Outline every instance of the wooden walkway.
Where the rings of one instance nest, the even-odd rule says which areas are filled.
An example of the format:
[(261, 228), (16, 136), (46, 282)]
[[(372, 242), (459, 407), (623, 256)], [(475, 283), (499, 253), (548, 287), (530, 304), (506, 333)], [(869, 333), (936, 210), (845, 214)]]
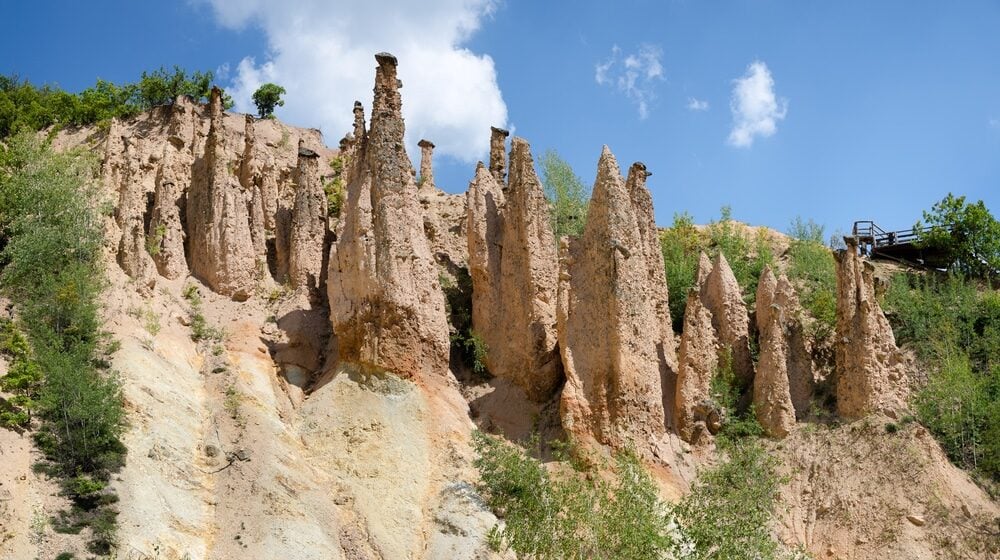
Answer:
[(951, 264), (946, 255), (942, 251), (929, 248), (920, 248), (918, 242), (921, 233), (931, 230), (929, 227), (895, 231), (885, 231), (871, 220), (855, 221), (852, 231), (852, 237), (857, 240), (861, 252), (873, 258), (885, 258), (935, 268), (946, 267)]

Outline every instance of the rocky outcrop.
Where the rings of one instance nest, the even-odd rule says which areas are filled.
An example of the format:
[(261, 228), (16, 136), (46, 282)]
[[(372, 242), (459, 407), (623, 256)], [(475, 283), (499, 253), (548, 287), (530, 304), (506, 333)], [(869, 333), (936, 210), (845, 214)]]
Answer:
[(837, 411), (843, 417), (852, 419), (879, 412), (894, 415), (905, 407), (907, 392), (906, 368), (903, 355), (896, 345), (893, 332), (875, 296), (873, 275), (874, 269), (869, 262), (859, 257), (856, 240), (848, 239), (848, 249), (836, 252), (837, 270), (837, 290), (835, 360)]
[(467, 195), (470, 266), (473, 285), (473, 328), (484, 340), (488, 348), (486, 364), (492, 374), (512, 381), (522, 388), (530, 399), (540, 402), (550, 398), (561, 380), (561, 364), (557, 350), (556, 309), (558, 263), (554, 238), (549, 222), (548, 206), (535, 170), (528, 143), (519, 137), (512, 140), (510, 177), (505, 190), (495, 174), (485, 173), (481, 165)]
[(132, 138), (122, 135), (117, 121), (111, 124), (106, 150), (107, 158), (105, 172), (105, 180), (118, 187), (118, 203), (115, 213), (116, 222), (121, 234), (117, 249), (117, 261), (124, 271), (131, 277), (139, 281), (141, 285), (150, 286), (155, 281), (154, 274), (155, 266), (146, 246), (145, 214), (147, 209), (147, 187), (145, 179), (148, 173), (138, 146)]
[(325, 276), (323, 267), (326, 250), (327, 222), (327, 200), (319, 174), (319, 155), (314, 151), (300, 144), (296, 174), (296, 183), (295, 202), (292, 216), (289, 249), (288, 276), (290, 285), (295, 289), (303, 288), (311, 292), (319, 292), (323, 287)]
[(798, 304), (793, 288), (784, 275), (776, 280), (769, 267), (764, 269), (758, 285), (756, 307), (756, 317), (759, 334), (760, 356), (753, 388), (753, 400), (756, 417), (767, 434), (773, 437), (785, 437), (794, 426), (796, 417), (790, 391), (790, 367), (796, 367), (789, 341), (792, 329), (801, 328), (801, 323), (797, 320)]
[(674, 402), (674, 417), (677, 433), (686, 441), (695, 442), (718, 429), (719, 415), (711, 399), (710, 382), (718, 369), (719, 345), (710, 310), (704, 305), (701, 296), (713, 266), (703, 252), (699, 260), (695, 286), (689, 290), (686, 302), (682, 335), (680, 340), (678, 374)]
[(655, 222), (655, 217), (651, 195), (645, 184), (650, 174), (643, 163), (636, 162), (630, 168), (626, 184), (636, 215), (642, 246), (643, 257), (647, 267), (648, 282), (646, 299), (652, 306), (660, 329), (656, 336), (656, 344), (660, 373), (664, 410), (667, 426), (673, 427), (673, 398), (675, 394), (678, 365), (676, 350), (677, 343), (673, 332), (670, 314), (668, 289), (658, 229)]
[(495, 127), (491, 127), (491, 136), (489, 162), (490, 171), (498, 182), (504, 183), (506, 177), (506, 167), (505, 148), (506, 138), (510, 135), (507, 130)]
[(210, 103), (210, 125), (203, 164), (205, 173), (196, 173), (188, 198), (188, 221), (191, 272), (215, 291), (239, 300), (248, 298), (252, 294), (255, 283), (256, 257), (250, 227), (250, 206), (252, 194), (241, 186), (232, 162), (236, 159), (233, 153), (234, 147), (226, 136), (220, 89), (213, 87)]
[(179, 97), (171, 108), (167, 141), (163, 145), (161, 164), (156, 177), (153, 209), (147, 233), (147, 245), (150, 249), (159, 274), (169, 279), (173, 279), (186, 275), (188, 271), (184, 248), (186, 233), (184, 227), (186, 196), (191, 180), (194, 158), (192, 154), (197, 132), (197, 109), (187, 97)]
[(423, 139), (418, 142), (418, 146), (421, 150), (421, 155), (419, 183), (420, 190), (433, 189), (436, 187), (434, 180), (433, 169), (433, 152), (435, 145), (428, 140)]
[(396, 58), (385, 52), (375, 56), (378, 64), (370, 129), (361, 138), (357, 156), (348, 171), (347, 196), (337, 234), (338, 241), (331, 252), (327, 285), (333, 329), (337, 336), (341, 361), (390, 372), (406, 378), (446, 374), (448, 365), (449, 345), (443, 298), (435, 265), (423, 231), (420, 207), (410, 162), (404, 149), (404, 131)]
[(731, 360), (730, 364), (736, 377), (744, 386), (748, 386), (753, 378), (754, 370), (749, 343), (749, 317), (740, 287), (725, 257), (720, 251), (714, 260), (712, 268), (701, 289), (701, 297), (704, 304), (711, 312), (713, 325), (717, 334), (720, 345), (720, 360)]
[(658, 320), (655, 302), (649, 300), (649, 269), (636, 210), (614, 157), (606, 146), (601, 156), (585, 229), (580, 239), (570, 239), (564, 246), (561, 264), (559, 304), (557, 311), (559, 344), (566, 377), (560, 404), (563, 427), (575, 437), (619, 447), (633, 443), (642, 448), (664, 433), (664, 416), (661, 392), (660, 363), (657, 346), (663, 329)]

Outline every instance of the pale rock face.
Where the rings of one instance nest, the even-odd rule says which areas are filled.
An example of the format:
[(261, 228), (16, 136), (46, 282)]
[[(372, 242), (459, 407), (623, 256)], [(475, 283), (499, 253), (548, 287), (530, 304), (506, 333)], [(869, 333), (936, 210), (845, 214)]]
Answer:
[(291, 227), (288, 275), (291, 286), (296, 289), (303, 288), (311, 292), (318, 292), (323, 288), (325, 279), (323, 258), (326, 253), (327, 215), (327, 200), (319, 174), (320, 155), (300, 144), (296, 180), (297, 187)]
[(505, 190), (493, 175), (477, 168), (477, 176), (470, 187), (468, 208), (470, 268), (473, 282), (473, 328), (484, 340), (488, 348), (486, 364), (492, 374), (512, 381), (522, 388), (530, 399), (541, 403), (551, 397), (561, 380), (561, 365), (557, 351), (556, 308), (558, 264), (554, 239), (550, 226), (547, 203), (535, 171), (528, 143), (516, 137), (512, 143), (509, 184)]
[(859, 257), (856, 243), (848, 243), (847, 249), (836, 253), (837, 267), (837, 291), (835, 361), (837, 404), (838, 413), (845, 418), (853, 419), (876, 413), (884, 413), (892, 416), (905, 408), (907, 393), (906, 367), (903, 355), (895, 344), (894, 334), (875, 296), (872, 265)]
[(701, 297), (704, 304), (711, 312), (714, 326), (721, 346), (720, 353), (724, 354), (731, 351), (732, 369), (737, 378), (747, 386), (753, 378), (753, 365), (749, 344), (749, 317), (740, 287), (724, 255), (720, 252), (717, 256), (701, 290)]
[(760, 335), (760, 356), (753, 388), (753, 401), (757, 418), (767, 434), (773, 437), (784, 438), (795, 425), (795, 412), (789, 387), (790, 367), (792, 360), (789, 340), (791, 331), (802, 324), (797, 320), (798, 302), (791, 285), (783, 275), (777, 281), (769, 268), (764, 269), (758, 286), (756, 318)]
[(431, 253), (439, 267), (439, 272), (447, 277), (454, 285), (459, 285), (461, 270), (468, 267), (467, 218), (466, 198), (464, 194), (448, 194), (437, 188), (434, 182), (433, 169), (433, 154), (434, 144), (427, 140), (422, 140), (417, 144), (421, 147), (420, 181), (418, 191), (419, 201), (423, 211), (423, 226), (425, 235), (430, 245)]
[(235, 159), (233, 143), (226, 136), (220, 89), (214, 88), (210, 102), (210, 125), (204, 159), (204, 173), (196, 173), (188, 196), (188, 217), (191, 272), (217, 292), (239, 300), (248, 298), (253, 292), (256, 267), (256, 259), (250, 227), (250, 205), (252, 194), (241, 186), (231, 162)]
[(146, 193), (152, 181), (149, 167), (143, 159), (140, 148), (135, 140), (123, 134), (118, 121), (114, 120), (110, 128), (106, 146), (103, 172), (105, 183), (118, 192), (118, 203), (115, 214), (115, 220), (120, 236), (117, 249), (117, 260), (122, 269), (133, 278), (148, 286), (154, 282), (154, 263), (146, 249), (144, 219), (146, 208)]
[(194, 159), (192, 152), (197, 130), (195, 107), (186, 97), (180, 97), (173, 106), (168, 126), (168, 141), (163, 145), (162, 164), (157, 174), (153, 210), (147, 235), (147, 244), (155, 249), (153, 256), (158, 272), (167, 279), (174, 279), (187, 275), (188, 269), (184, 249), (186, 234), (184, 230), (182, 218), (185, 212), (187, 190), (190, 184)]
[(423, 221), (412, 171), (404, 146), (404, 130), (395, 57), (384, 53), (375, 56), (378, 62), (371, 127), (359, 146), (359, 156), (350, 165), (343, 218), (338, 225), (338, 241), (331, 252), (327, 286), (333, 327), (337, 336), (341, 361), (392, 372), (404, 378), (445, 375), (448, 368), (449, 342), (443, 295), (439, 285), (437, 271), (423, 231)]
[(668, 287), (666, 281), (665, 269), (651, 195), (646, 186), (646, 180), (650, 174), (643, 163), (635, 163), (630, 168), (626, 184), (636, 215), (642, 246), (643, 257), (647, 266), (648, 281), (647, 286), (647, 300), (653, 306), (657, 322), (660, 328), (656, 341), (663, 398), (662, 403), (666, 417), (667, 426), (673, 427), (674, 399), (678, 366), (676, 346), (677, 342), (673, 333), (669, 306)]
[(558, 333), (566, 379), (561, 398), (560, 411), (564, 428), (575, 437), (617, 447), (634, 444), (641, 449), (664, 434), (664, 418), (658, 349), (662, 328), (658, 321), (655, 302), (649, 300), (649, 268), (635, 208), (616, 161), (606, 146), (600, 159), (586, 226), (582, 236), (565, 245), (560, 274), (560, 289), (558, 313)]
[(712, 322), (712, 315), (702, 302), (700, 294), (706, 274), (701, 273), (709, 264), (704, 252), (701, 256), (698, 276), (702, 281), (689, 291), (684, 316), (684, 322), (679, 349), (679, 364), (674, 405), (674, 417), (678, 434), (686, 441), (691, 442), (697, 441), (708, 432), (708, 420), (702, 413), (711, 399), (710, 383), (718, 367), (719, 344)]

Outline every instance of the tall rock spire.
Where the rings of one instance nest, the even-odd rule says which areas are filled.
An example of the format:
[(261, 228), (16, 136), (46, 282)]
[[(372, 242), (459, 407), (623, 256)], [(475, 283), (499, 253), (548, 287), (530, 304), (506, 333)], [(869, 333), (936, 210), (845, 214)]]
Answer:
[(333, 328), (337, 335), (341, 360), (370, 368), (388, 371), (406, 378), (446, 374), (448, 366), (449, 342), (443, 295), (439, 285), (437, 271), (423, 231), (423, 222), (411, 165), (404, 148), (404, 133), (396, 58), (388, 53), (378, 53), (371, 127), (360, 141), (360, 152), (350, 165), (343, 217), (338, 226), (338, 241), (331, 252), (327, 285)]
[(636, 208), (614, 157), (608, 148), (603, 148), (584, 232), (579, 239), (571, 239), (565, 247), (561, 266), (558, 317), (559, 344), (566, 377), (560, 407), (564, 429), (582, 440), (592, 439), (619, 448), (633, 443), (641, 447), (649, 446), (664, 433), (660, 357), (657, 345), (662, 340), (663, 326), (659, 323), (656, 301), (651, 301), (650, 268), (646, 255), (646, 248)]

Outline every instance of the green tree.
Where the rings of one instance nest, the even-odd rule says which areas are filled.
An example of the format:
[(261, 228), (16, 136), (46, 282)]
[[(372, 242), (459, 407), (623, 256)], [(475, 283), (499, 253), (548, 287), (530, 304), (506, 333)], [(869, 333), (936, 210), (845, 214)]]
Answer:
[(684, 313), (686, 305), (688, 291), (695, 283), (700, 252), (705, 249), (705, 241), (694, 224), (690, 213), (675, 213), (672, 226), (661, 231), (660, 239), (668, 287), (670, 312), (674, 331), (679, 333), (682, 329)]
[(560, 157), (555, 150), (547, 150), (542, 156), (540, 163), (542, 171), (545, 195), (550, 205), (551, 226), (557, 240), (563, 236), (579, 236), (584, 228), (589, 202), (589, 192), (567, 162)]
[[(931, 210), (923, 212), (923, 220), (914, 224), (914, 230), (919, 232), (919, 242), (922, 246), (942, 251), (951, 263), (951, 268), (968, 275), (985, 278), (995, 275), (1000, 271), (1000, 223), (989, 211), (982, 200), (975, 203), (968, 203), (965, 196), (957, 197), (950, 193), (946, 197), (932, 206)], [(929, 227), (928, 231), (919, 231), (925, 227)]]
[(260, 118), (271, 118), (276, 107), (280, 106), (284, 106), (284, 101), (280, 97), (286, 93), (285, 88), (272, 83), (265, 83), (258, 88), (252, 95), (252, 99), (258, 110)]

